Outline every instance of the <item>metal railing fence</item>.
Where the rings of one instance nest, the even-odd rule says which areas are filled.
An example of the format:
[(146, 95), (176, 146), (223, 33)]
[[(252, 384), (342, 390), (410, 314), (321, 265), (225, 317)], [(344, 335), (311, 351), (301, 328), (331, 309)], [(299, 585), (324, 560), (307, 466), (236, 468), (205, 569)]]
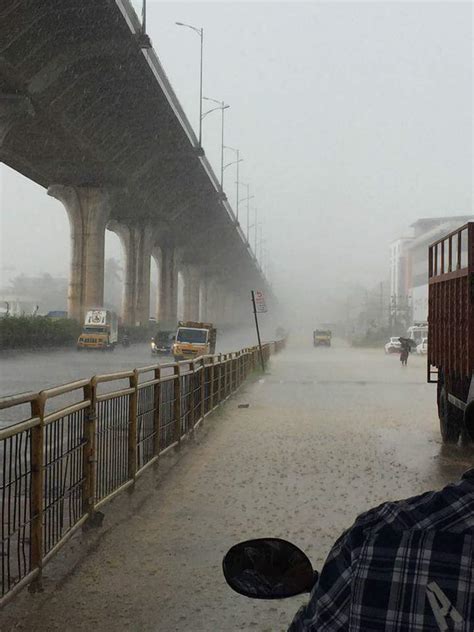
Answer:
[[(202, 357), (190, 362), (170, 363), (99, 376), (34, 393), (0, 398), (0, 410), (17, 408), (22, 411), (27, 407), (29, 411), (24, 420), (0, 430), (0, 456), (1, 566), (2, 572), (0, 608), (23, 587), (41, 577), (42, 568), (76, 531), (103, 505), (134, 483), (137, 477), (171, 448), (179, 448), (181, 441), (199, 425), (203, 419), (230, 396), (259, 364), (258, 349), (254, 347), (234, 353)], [(266, 360), (285, 345), (285, 340), (264, 344), (263, 352)]]

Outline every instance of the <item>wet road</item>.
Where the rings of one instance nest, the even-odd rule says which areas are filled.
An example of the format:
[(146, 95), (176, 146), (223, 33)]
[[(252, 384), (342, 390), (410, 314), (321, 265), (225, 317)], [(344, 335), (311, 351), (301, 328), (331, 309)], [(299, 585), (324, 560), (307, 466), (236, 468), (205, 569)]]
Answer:
[[(113, 352), (91, 351), (78, 353), (76, 349), (64, 349), (28, 351), (3, 351), (0, 356), (0, 396), (44, 389), (80, 379), (92, 377), (94, 375), (122, 371), (153, 364), (157, 361), (168, 362), (174, 359), (170, 356), (152, 356), (149, 343), (143, 343), (124, 348), (119, 343)], [(255, 344), (253, 331), (236, 331), (222, 334), (218, 339), (216, 352), (225, 353)]]
[[(306, 551), (316, 567), (320, 567), (332, 543), (357, 514), (385, 500), (413, 495), (449, 483), (474, 464), (473, 449), (441, 446), (435, 407), (435, 386), (425, 384), (425, 359), (411, 356), (408, 367), (402, 368), (396, 356), (386, 356), (378, 350), (359, 350), (337, 345), (330, 349), (315, 349), (295, 343), (273, 360), (267, 376), (248, 384), (225, 405), (224, 411), (209, 419), (171, 469), (165, 460), (160, 473), (140, 482), (134, 495), (124, 495), (105, 508), (106, 518), (101, 534), (80, 535), (71, 545), (78, 566), (73, 573), (58, 561), (46, 568), (45, 592), (34, 597), (23, 593), (5, 612), (3, 630), (104, 630), (222, 632), (237, 630), (271, 632), (285, 630), (302, 599), (271, 602), (253, 601), (234, 594), (224, 583), (221, 572), (222, 554), (238, 540), (269, 535), (290, 539)], [(79, 558), (88, 546), (91, 554)], [(237, 408), (244, 402), (249, 408)]]
[[(141, 343), (125, 348), (119, 344), (113, 352), (93, 351), (84, 351), (79, 353), (75, 348), (31, 351), (3, 351), (0, 356), (0, 397), (31, 391), (35, 392), (96, 375), (118, 372), (173, 361), (173, 357), (169, 355), (151, 355), (150, 343)], [(255, 333), (250, 330), (224, 332), (218, 337), (216, 353), (225, 353), (238, 350), (255, 344)], [(25, 405), (12, 409), (0, 411), (0, 428), (23, 420), (29, 417), (30, 407)], [(80, 393), (56, 399), (56, 405), (65, 406), (78, 400)], [(125, 386), (125, 382), (114, 382), (109, 387), (118, 386)]]

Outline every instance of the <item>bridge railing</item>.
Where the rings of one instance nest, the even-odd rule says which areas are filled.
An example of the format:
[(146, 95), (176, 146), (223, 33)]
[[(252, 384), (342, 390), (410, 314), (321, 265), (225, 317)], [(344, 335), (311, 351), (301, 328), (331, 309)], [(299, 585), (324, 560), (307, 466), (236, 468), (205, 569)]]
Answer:
[[(227, 399), (259, 364), (258, 349), (254, 347), (233, 353), (201, 357), (191, 362), (169, 363), (100, 376), (33, 393), (0, 398), (0, 410), (13, 409), (24, 417), (22, 421), (0, 430), (0, 506), (2, 525), (0, 558), (2, 574), (0, 608), (25, 586), (40, 579), (43, 567), (77, 530), (87, 523), (93, 524), (97, 511), (115, 496), (134, 484), (135, 480), (171, 448), (179, 449), (180, 445), (210, 413)], [(283, 340), (264, 345), (263, 352), (266, 360), (285, 345)]]

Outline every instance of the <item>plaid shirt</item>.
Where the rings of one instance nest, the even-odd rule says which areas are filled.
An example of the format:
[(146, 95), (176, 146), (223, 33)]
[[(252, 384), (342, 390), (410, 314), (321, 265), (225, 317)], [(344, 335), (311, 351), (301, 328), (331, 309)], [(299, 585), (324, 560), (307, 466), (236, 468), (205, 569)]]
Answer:
[(437, 632), (441, 631), (474, 632), (474, 468), (465, 473), (460, 482), (448, 486), (438, 492), (430, 492), (405, 500), (385, 503), (358, 517), (353, 526), (338, 539), (331, 551), (311, 595), (309, 603), (298, 611), (288, 632)]

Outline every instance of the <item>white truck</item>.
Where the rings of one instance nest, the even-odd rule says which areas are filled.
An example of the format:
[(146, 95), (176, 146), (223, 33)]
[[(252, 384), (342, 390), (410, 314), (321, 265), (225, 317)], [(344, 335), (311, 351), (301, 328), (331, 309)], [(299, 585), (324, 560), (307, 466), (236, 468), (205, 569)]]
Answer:
[(77, 341), (77, 350), (88, 349), (113, 350), (117, 344), (118, 338), (118, 319), (115, 312), (101, 308), (96, 308), (88, 311), (85, 318), (82, 332)]

